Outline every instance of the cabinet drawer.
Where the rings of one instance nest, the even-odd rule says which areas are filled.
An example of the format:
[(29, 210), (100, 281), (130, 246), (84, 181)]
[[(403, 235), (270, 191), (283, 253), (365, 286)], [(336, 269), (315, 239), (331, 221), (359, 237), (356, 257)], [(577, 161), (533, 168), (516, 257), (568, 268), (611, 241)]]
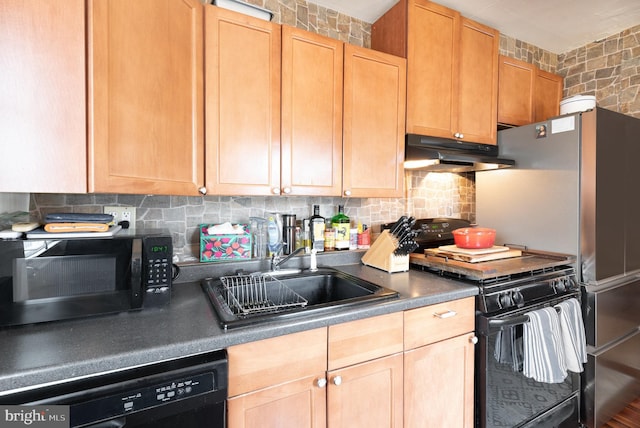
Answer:
[(327, 328), (316, 329), (234, 346), (228, 348), (229, 372), (229, 397), (255, 390), (308, 376), (312, 376), (326, 371), (327, 339)]
[(404, 349), (411, 349), (469, 332), (474, 331), (475, 305), (474, 296), (462, 299), (451, 301), (410, 310), (404, 312)]
[(399, 312), (330, 326), (328, 332), (328, 366), (329, 370), (340, 368), (403, 351), (403, 314)]

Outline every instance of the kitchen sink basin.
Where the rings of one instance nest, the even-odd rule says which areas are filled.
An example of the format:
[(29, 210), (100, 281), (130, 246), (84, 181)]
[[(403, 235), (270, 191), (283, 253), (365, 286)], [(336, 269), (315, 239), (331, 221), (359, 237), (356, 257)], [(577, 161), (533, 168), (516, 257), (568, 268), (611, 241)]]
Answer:
[(263, 322), (292, 318), (313, 313), (320, 314), (350, 306), (367, 304), (397, 297), (396, 291), (374, 284), (354, 276), (329, 268), (321, 268), (314, 272), (306, 271), (290, 275), (271, 276), (269, 273), (231, 276), (203, 279), (201, 285), (210, 300), (223, 328), (228, 328), (251, 325)]

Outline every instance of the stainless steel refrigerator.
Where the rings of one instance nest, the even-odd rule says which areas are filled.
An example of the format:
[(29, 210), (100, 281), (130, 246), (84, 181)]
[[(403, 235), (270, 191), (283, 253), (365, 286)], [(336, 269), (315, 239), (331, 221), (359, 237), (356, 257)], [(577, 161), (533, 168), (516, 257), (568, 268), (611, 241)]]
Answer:
[(562, 116), (535, 124), (503, 130), (498, 133), (499, 155), (514, 159), (517, 166), (507, 169), (476, 173), (476, 218), (478, 225), (497, 229), (496, 243), (577, 255), (576, 269), (582, 282), (582, 301), (588, 349), (588, 362), (582, 375), (581, 420), (587, 427), (599, 427), (640, 395), (640, 119), (603, 109), (597, 108), (587, 112)]

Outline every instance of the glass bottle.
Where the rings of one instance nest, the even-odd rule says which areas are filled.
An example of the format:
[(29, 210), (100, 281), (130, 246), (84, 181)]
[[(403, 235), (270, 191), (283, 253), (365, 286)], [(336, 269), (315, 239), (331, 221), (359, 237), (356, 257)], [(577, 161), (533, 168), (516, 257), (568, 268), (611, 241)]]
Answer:
[(348, 250), (350, 245), (350, 220), (348, 216), (344, 214), (344, 206), (339, 204), (338, 208), (338, 212), (331, 220), (332, 226), (335, 230), (335, 250)]
[(323, 252), (325, 247), (325, 218), (319, 215), (319, 205), (313, 205), (313, 215), (309, 218), (310, 224), (310, 233), (311, 249), (315, 249), (318, 252)]

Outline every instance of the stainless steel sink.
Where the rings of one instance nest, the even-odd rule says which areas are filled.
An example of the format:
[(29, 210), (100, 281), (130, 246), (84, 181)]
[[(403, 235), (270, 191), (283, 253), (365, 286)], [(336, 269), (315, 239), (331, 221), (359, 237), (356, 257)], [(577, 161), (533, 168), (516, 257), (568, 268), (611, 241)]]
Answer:
[(374, 284), (343, 272), (328, 268), (322, 268), (314, 272), (306, 271), (297, 274), (272, 276), (268, 274), (255, 274), (203, 279), (201, 285), (210, 300), (223, 328), (230, 328), (283, 319), (287, 319), (314, 313), (319, 314), (346, 307), (376, 302), (397, 297), (398, 293), (393, 290)]

